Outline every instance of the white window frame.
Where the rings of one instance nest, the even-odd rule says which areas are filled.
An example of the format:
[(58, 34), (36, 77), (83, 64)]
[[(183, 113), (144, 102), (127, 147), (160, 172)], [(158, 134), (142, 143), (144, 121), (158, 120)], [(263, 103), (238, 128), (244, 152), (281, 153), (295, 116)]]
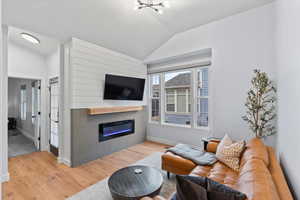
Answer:
[[(162, 96), (161, 89), (161, 82), (162, 84), (161, 75), (159, 74), (150, 74), (148, 77), (149, 82), (148, 82), (150, 87), (148, 87), (149, 89), (149, 122), (159, 124), (161, 120), (161, 112), (162, 114), (161, 110), (162, 106), (161, 108), (161, 94)], [(159, 109), (160, 119), (157, 121), (152, 120), (152, 99), (158, 99), (159, 101)], [(152, 78), (150, 77), (157, 75), (159, 76), (159, 86), (160, 84), (159, 93), (159, 97), (153, 97), (152, 88)]]
[[(199, 66), (195, 65), (194, 67), (186, 69), (175, 70), (164, 72), (154, 73), (149, 75), (149, 88), (151, 88), (149, 94), (149, 123), (164, 125), (168, 126), (172, 126), (188, 128), (201, 129), (208, 131), (212, 128), (212, 124), (211, 119), (212, 119), (211, 96), (211, 90), (212, 86), (211, 81), (211, 77), (210, 66)], [(186, 125), (167, 123), (165, 121), (165, 112), (161, 111), (166, 111), (166, 107), (165, 103), (166, 99), (165, 86), (165, 82), (164, 78), (166, 73), (175, 72), (180, 72), (183, 71), (191, 71), (191, 98), (191, 125)], [(197, 121), (198, 114), (197, 107), (197, 102), (198, 98), (203, 98), (205, 97), (198, 97), (198, 91), (197, 93), (198, 85), (198, 71), (204, 69), (208, 69), (208, 90), (209, 90), (208, 94), (209, 94), (206, 98), (208, 98), (208, 126), (198, 126)], [(160, 105), (160, 120), (158, 121), (153, 121), (151, 120), (152, 112), (152, 99), (153, 99), (151, 95), (152, 87), (152, 83), (151, 76), (153, 76), (154, 75), (159, 75), (160, 79), (160, 95), (159, 99)], [(188, 108), (188, 103), (187, 105), (187, 110)]]
[[(194, 77), (196, 82), (194, 83), (195, 87), (194, 96), (194, 102), (195, 108), (194, 112), (196, 115), (194, 119), (195, 119), (194, 124), (195, 124), (195, 128), (208, 129), (209, 129), (210, 125), (211, 112), (210, 111), (211, 107), (210, 105), (211, 97), (210, 99), (211, 91), (211, 87), (210, 82), (211, 84), (210, 77), (210, 68), (208, 67), (199, 67), (195, 70), (195, 74), (194, 72), (195, 77)], [(197, 119), (198, 121), (198, 110), (197, 108), (198, 100), (202, 98), (207, 98), (208, 100), (208, 126), (198, 126)], [(202, 96), (198, 95), (198, 72), (204, 69), (207, 69), (208, 71), (208, 96)], [(200, 107), (201, 109), (201, 106)]]

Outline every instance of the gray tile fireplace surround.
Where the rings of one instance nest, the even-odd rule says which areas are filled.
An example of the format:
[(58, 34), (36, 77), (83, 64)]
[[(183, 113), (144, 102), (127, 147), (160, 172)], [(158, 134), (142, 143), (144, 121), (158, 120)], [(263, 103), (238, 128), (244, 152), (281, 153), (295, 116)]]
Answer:
[[(71, 128), (72, 140), (71, 147), (72, 155), (71, 159), (72, 167), (75, 167), (110, 154), (117, 151), (124, 149), (136, 144), (141, 143), (146, 140), (146, 123), (147, 119), (145, 107), (143, 111), (136, 112), (116, 113), (92, 116), (88, 115), (86, 109), (71, 109)], [(109, 122), (120, 121), (125, 120), (129, 120), (134, 118), (135, 122), (135, 133), (131, 135), (124, 136), (116, 138), (103, 142), (99, 142), (99, 124)]]

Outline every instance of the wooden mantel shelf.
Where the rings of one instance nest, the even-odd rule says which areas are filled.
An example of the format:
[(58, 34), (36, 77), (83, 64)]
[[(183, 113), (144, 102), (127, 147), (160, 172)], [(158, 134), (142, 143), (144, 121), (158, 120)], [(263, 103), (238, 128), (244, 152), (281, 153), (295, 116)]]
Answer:
[(100, 115), (113, 113), (130, 112), (140, 111), (143, 110), (143, 106), (121, 106), (117, 107), (106, 107), (92, 108), (88, 108), (88, 114), (91, 115)]

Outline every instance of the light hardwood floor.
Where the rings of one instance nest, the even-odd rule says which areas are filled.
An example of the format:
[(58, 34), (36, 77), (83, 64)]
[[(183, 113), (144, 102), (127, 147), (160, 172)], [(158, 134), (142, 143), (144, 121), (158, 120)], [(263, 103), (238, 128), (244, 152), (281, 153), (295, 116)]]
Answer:
[(117, 170), (144, 158), (155, 152), (163, 151), (169, 146), (148, 141), (141, 144), (136, 145), (124, 150), (112, 154), (75, 168), (70, 168), (62, 164), (57, 164), (56, 159), (51, 153), (45, 152), (37, 152), (30, 154), (9, 159), (10, 182), (3, 184), (3, 196), (4, 200), (61, 200), (67, 198), (107, 177)]

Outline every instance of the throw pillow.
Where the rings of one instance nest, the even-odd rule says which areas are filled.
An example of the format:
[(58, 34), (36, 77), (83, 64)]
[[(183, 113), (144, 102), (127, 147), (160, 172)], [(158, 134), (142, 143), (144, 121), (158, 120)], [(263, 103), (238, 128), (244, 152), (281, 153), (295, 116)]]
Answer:
[(214, 181), (210, 179), (207, 179), (207, 195), (209, 200), (216, 200), (214, 199), (221, 200), (244, 200), (248, 197), (246, 195), (227, 186)]
[(207, 198), (206, 183), (206, 179), (203, 177), (182, 176), (177, 175), (179, 176), (176, 176), (176, 183), (177, 181), (176, 188), (177, 192), (175, 196), (174, 194), (173, 200), (190, 200), (194, 199), (201, 200), (208, 200)]
[(241, 141), (237, 142), (234, 143), (228, 135), (225, 135), (224, 137), (218, 146), (216, 154), (217, 159), (226, 165), (230, 168), (236, 171), (239, 171), (240, 165), (240, 158), (241, 154), (245, 148), (245, 141)]
[(219, 200), (244, 200), (248, 197), (244, 194), (228, 187), (224, 185), (218, 183), (206, 177), (183, 176), (176, 176), (177, 183), (176, 190), (177, 188), (177, 193), (173, 196), (172, 200), (214, 200), (218, 199)]

